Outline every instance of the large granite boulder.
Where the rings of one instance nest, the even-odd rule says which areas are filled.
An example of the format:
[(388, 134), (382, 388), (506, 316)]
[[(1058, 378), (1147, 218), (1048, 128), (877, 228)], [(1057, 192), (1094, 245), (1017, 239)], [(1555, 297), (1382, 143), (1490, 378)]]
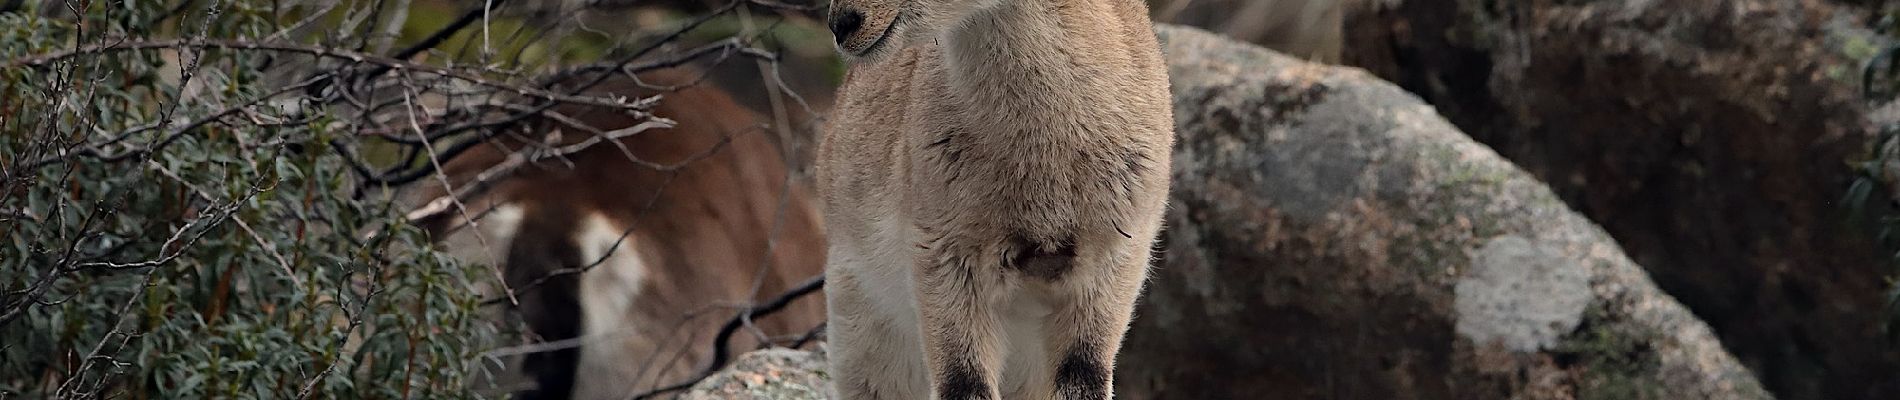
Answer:
[(826, 357), (822, 351), (809, 351), (780, 348), (770, 348), (745, 354), (722, 370), (697, 383), (679, 398), (687, 400), (818, 400), (828, 398)]
[(1541, 182), (1465, 135), (1410, 93), (1360, 70), (1311, 64), (1191, 29), (1162, 27), (1178, 125), (1173, 196), (1163, 252), (1116, 372), (1122, 398), (1667, 399), (1744, 399), (1768, 397), (1751, 375), (1727, 353), (1705, 325), (1664, 292), (1597, 226), (1571, 210)]
[[(1376, 9), (1349, 17), (1346, 63), (1366, 68), (1423, 97), (1459, 128), (1543, 180), (1572, 207), (1603, 226), (1658, 283), (1710, 325), (1727, 346), (1777, 394), (1790, 399), (1900, 399), (1900, 343), (1883, 338), (1882, 325), (1889, 317), (1883, 296), (1893, 265), (1871, 239), (1874, 230), (1848, 223), (1871, 221), (1894, 210), (1879, 195), (1870, 206), (1843, 202), (1856, 176), (1852, 162), (1864, 159), (1871, 145), (1870, 111), (1860, 94), (1860, 67), (1886, 42), (1870, 30), (1873, 14), (1855, 5), (1893, 2), (1810, 0), (1522, 0), (1376, 0)], [(1900, 168), (1890, 168), (1885, 178), (1892, 189), (1900, 189)]]

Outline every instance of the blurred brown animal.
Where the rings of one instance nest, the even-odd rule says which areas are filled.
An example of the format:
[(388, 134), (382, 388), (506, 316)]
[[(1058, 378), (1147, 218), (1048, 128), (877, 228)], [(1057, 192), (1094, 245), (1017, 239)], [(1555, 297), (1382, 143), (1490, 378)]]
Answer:
[[(468, 216), (495, 209), (473, 229), (461, 229), (446, 239), (440, 235), (465, 222), (460, 217), (423, 224), (453, 252), (469, 259), (497, 259), (519, 305), (517, 310), (540, 343), (581, 342), (581, 346), (527, 354), (520, 367), (537, 382), (534, 388), (515, 393), (519, 399), (620, 398), (690, 377), (709, 363), (713, 333), (743, 305), (771, 297), (821, 272), (825, 248), (820, 223), (805, 182), (788, 176), (788, 168), (757, 114), (734, 103), (725, 93), (701, 83), (665, 93), (652, 114), (677, 121), (677, 127), (650, 130), (565, 157), (567, 162), (550, 159), (521, 168), (482, 197), (466, 202)], [(445, 162), (444, 169), (452, 184), (460, 187), (526, 144), (522, 139), (498, 139)], [(767, 336), (806, 334), (824, 320), (820, 296), (809, 296), (753, 323)], [(592, 91), (639, 98), (662, 93), (649, 87), (692, 84), (698, 74), (684, 70), (666, 70), (640, 74), (641, 84), (615, 77)], [(628, 127), (641, 121), (624, 115), (559, 106), (554, 111), (604, 132)], [(562, 130), (561, 144), (577, 143), (594, 135), (549, 123), (544, 131)], [(741, 352), (759, 345), (753, 334), (739, 334), (730, 345)], [(419, 199), (435, 199), (445, 194), (440, 185), (425, 183)], [(651, 164), (683, 166), (671, 172), (628, 160), (628, 154)], [(583, 274), (562, 274), (591, 264), (601, 262)]]

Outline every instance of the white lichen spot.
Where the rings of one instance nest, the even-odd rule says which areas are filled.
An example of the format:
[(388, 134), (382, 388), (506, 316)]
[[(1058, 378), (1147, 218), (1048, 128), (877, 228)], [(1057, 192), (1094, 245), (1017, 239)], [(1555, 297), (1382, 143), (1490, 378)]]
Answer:
[(1481, 247), (1472, 258), (1472, 264), (1455, 285), (1456, 332), (1481, 346), (1495, 344), (1516, 352), (1534, 352), (1552, 347), (1563, 336), (1577, 327), (1592, 296), (1585, 267), (1556, 246), (1534, 242), (1519, 236), (1507, 235), (1494, 238)]

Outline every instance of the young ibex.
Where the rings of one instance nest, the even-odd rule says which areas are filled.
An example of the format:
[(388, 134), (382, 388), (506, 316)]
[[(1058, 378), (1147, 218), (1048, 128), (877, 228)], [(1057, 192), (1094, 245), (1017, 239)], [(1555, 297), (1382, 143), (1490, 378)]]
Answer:
[(841, 399), (1105, 399), (1110, 396), (1112, 366), (1143, 283), (1167, 197), (1173, 124), (1167, 78), (1143, 1), (1135, 0), (835, 0), (828, 18), (840, 48), (854, 60), (820, 151), (819, 176), (828, 234), (827, 299), (835, 391)]

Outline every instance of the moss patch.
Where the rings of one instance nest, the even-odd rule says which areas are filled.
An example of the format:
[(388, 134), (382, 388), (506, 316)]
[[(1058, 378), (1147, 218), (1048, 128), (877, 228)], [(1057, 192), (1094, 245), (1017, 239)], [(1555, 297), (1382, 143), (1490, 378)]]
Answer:
[(1551, 352), (1559, 365), (1570, 371), (1576, 380), (1578, 400), (1616, 400), (1663, 399), (1664, 382), (1656, 378), (1660, 362), (1651, 344), (1656, 339), (1649, 335), (1629, 329), (1601, 305), (1592, 307), (1586, 313), (1584, 322)]

